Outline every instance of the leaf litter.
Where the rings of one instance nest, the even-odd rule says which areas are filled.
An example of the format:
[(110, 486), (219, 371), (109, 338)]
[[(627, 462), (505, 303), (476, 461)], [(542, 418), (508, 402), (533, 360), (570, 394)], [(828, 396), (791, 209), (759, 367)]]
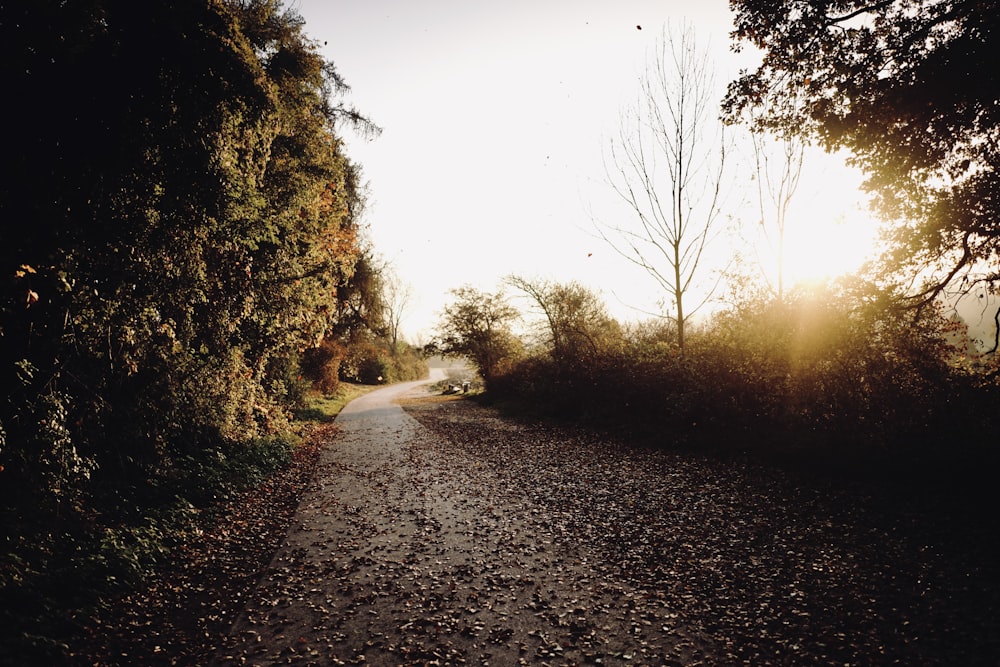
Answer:
[[(166, 641), (146, 664), (204, 664), (212, 654), (216, 665), (518, 665), (788, 665), (993, 664), (1000, 656), (1000, 600), (995, 525), (958, 519), (933, 503), (897, 503), (870, 489), (824, 484), (751, 463), (637, 448), (610, 437), (570, 427), (512, 421), (470, 401), (408, 401), (408, 419), (390, 421), (363, 435), (340, 434), (326, 444), (315, 476), (268, 568), (243, 572), (243, 586), (219, 587), (222, 575), (204, 583), (209, 592), (233, 597), (217, 623), (205, 625), (201, 649), (184, 650)], [(243, 610), (225, 638), (220, 627), (234, 617), (234, 604)]]

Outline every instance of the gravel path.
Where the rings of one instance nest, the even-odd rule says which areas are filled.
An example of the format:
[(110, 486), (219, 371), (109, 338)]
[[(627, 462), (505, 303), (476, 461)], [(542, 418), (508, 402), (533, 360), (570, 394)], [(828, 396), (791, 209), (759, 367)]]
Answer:
[(585, 431), (514, 423), (468, 401), (431, 397), (417, 382), (376, 391), (352, 402), (337, 421), (341, 432), (323, 453), (317, 478), (302, 502), (284, 543), (218, 656), (215, 664), (514, 665), (518, 664), (781, 665), (996, 664), (1000, 658), (1000, 615), (994, 526), (972, 525), (923, 506), (897, 506), (861, 492), (802, 485), (786, 474), (755, 467), (631, 449)]

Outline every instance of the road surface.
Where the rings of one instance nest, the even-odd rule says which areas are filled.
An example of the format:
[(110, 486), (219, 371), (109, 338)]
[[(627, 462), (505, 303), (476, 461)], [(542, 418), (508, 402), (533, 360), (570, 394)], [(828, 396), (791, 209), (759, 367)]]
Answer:
[[(584, 429), (509, 421), (469, 401), (433, 397), (419, 382), (380, 389), (352, 402), (336, 421), (340, 430), (324, 450), (312, 488), (304, 496), (286, 538), (216, 658), (218, 665), (518, 665), (688, 665), (999, 664), (997, 569), (990, 528), (845, 487), (804, 485), (781, 470), (624, 445)], [(406, 398), (408, 414), (395, 402)]]

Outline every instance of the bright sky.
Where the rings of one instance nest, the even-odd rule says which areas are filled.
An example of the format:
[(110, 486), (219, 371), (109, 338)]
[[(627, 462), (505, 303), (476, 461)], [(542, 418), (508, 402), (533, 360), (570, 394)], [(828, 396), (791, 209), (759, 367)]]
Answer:
[[(451, 289), (467, 284), (493, 291), (509, 273), (562, 281), (577, 280), (602, 293), (614, 315), (625, 320), (641, 316), (622, 303), (653, 310), (657, 299), (649, 279), (594, 236), (592, 216), (628, 216), (627, 210), (609, 207), (611, 196), (602, 161), (608, 140), (618, 131), (620, 112), (637, 99), (639, 75), (664, 25), (687, 20), (695, 29), (700, 46), (710, 48), (720, 92), (740, 65), (729, 49), (730, 15), (727, 0), (300, 0), (290, 0), (306, 21), (306, 28), (353, 90), (347, 100), (384, 129), (381, 137), (368, 142), (345, 131), (349, 155), (361, 165), (372, 192), (366, 221), (376, 248), (415, 293), (404, 316), (403, 333), (412, 342), (429, 339)], [(842, 159), (809, 159), (793, 215), (811, 221), (807, 232), (795, 230), (789, 272), (835, 271), (865, 243), (856, 240), (857, 179), (841, 167)], [(750, 222), (760, 217), (749, 198), (741, 208), (741, 194), (731, 198), (733, 216)], [(740, 180), (750, 178), (748, 165), (735, 173)]]

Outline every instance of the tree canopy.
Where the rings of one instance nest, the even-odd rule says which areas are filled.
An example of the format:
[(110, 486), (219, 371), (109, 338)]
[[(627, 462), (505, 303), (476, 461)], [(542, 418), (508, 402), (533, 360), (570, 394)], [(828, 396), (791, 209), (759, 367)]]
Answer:
[(767, 97), (785, 100), (759, 119), (769, 128), (800, 128), (816, 137), (828, 149), (845, 148), (867, 176), (866, 186), (878, 211), (896, 224), (891, 228), (887, 269), (921, 278), (906, 294), (918, 303), (927, 303), (952, 287), (967, 290), (977, 284), (995, 289), (1000, 279), (1000, 187), (996, 172), (1000, 158), (1000, 75), (994, 63), (1000, 17), (994, 4), (977, 0), (887, 0), (882, 2), (787, 0), (762, 3), (749, 0), (732, 0), (735, 17), (734, 39), (761, 49), (764, 57), (758, 69), (744, 72), (730, 87), (724, 106), (732, 118)]

